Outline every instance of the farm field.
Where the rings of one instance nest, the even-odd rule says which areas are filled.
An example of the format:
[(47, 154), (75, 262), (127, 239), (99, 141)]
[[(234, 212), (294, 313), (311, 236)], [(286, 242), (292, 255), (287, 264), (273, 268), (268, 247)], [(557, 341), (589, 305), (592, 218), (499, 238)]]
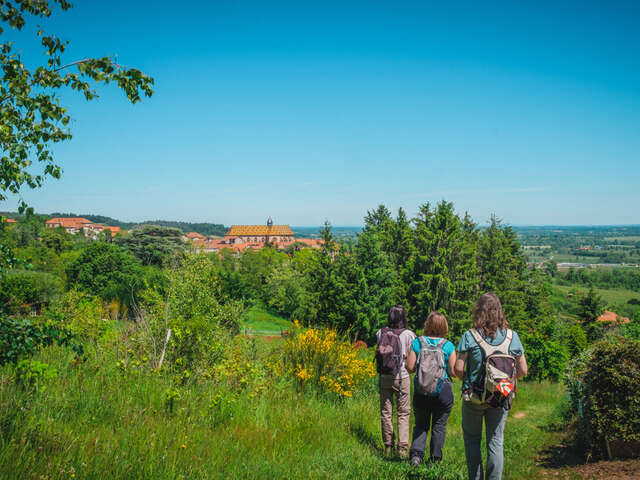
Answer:
[[(224, 391), (207, 384), (176, 386), (167, 378), (140, 370), (121, 371), (112, 355), (95, 350), (84, 364), (74, 364), (70, 352), (51, 346), (35, 358), (57, 368), (58, 378), (46, 382), (38, 392), (26, 392), (9, 380), (10, 365), (0, 369), (0, 407), (3, 411), (2, 434), (0, 441), (0, 471), (3, 479), (41, 478), (46, 479), (116, 479), (313, 478), (393, 478), (458, 479), (467, 478), (460, 422), (460, 400), (456, 401), (450, 420), (444, 459), (441, 465), (412, 468), (406, 462), (383, 458), (378, 413), (378, 397), (375, 379), (352, 398), (337, 400), (318, 396), (308, 391), (300, 391), (282, 377), (268, 380), (266, 390)], [(541, 452), (558, 438), (548, 426), (559, 419), (565, 388), (560, 384), (530, 382), (520, 384), (518, 397), (509, 418), (505, 440), (505, 479), (528, 479), (541, 477), (542, 472), (536, 464)], [(265, 354), (260, 341), (249, 339), (247, 358)], [(459, 382), (454, 386), (459, 400)]]
[[(618, 305), (623, 304), (634, 298), (640, 300), (640, 293), (625, 289), (611, 289), (595, 288), (596, 292), (603, 298), (606, 303), (613, 305)], [(557, 284), (553, 286), (566, 294), (572, 291), (577, 292), (580, 294), (585, 294), (590, 288), (583, 286), (565, 286)]]

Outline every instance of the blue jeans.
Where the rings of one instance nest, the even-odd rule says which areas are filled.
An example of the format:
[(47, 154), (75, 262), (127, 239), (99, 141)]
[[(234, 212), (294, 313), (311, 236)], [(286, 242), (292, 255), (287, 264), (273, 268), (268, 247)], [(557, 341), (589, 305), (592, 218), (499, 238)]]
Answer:
[(486, 441), (487, 449), (486, 480), (500, 480), (502, 476), (503, 464), (503, 447), (504, 429), (508, 412), (501, 407), (495, 408), (486, 408), (472, 404), (470, 401), (462, 401), (462, 426), (469, 480), (481, 480), (485, 478), (483, 470), (481, 447), (483, 418), (486, 426)]

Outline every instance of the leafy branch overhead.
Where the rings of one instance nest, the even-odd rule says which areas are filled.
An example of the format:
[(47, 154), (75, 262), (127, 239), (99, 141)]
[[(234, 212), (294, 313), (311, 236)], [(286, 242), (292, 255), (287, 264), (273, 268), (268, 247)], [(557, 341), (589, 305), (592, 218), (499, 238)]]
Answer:
[[(9, 193), (18, 194), (25, 184), (31, 188), (39, 188), (47, 177), (60, 178), (62, 171), (52, 152), (52, 144), (71, 139), (71, 134), (68, 125), (70, 118), (67, 108), (60, 104), (57, 93), (66, 88), (79, 92), (89, 101), (99, 96), (93, 87), (98, 83), (115, 83), (133, 104), (140, 101), (142, 96), (152, 97), (154, 80), (139, 70), (120, 65), (110, 56), (75, 60), (64, 64), (62, 58), (69, 42), (52, 35), (46, 35), (40, 28), (37, 32), (46, 58), (46, 64), (31, 69), (21, 59), (20, 52), (11, 41), (0, 43), (0, 61), (2, 66), (0, 84), (0, 199), (4, 201)], [(55, 9), (68, 10), (72, 5), (66, 0), (0, 0), (0, 35), (4, 35), (5, 27), (21, 30), (31, 17), (49, 18)], [(35, 161), (45, 166), (40, 169), (31, 168)], [(21, 212), (26, 208), (26, 204), (21, 202)]]

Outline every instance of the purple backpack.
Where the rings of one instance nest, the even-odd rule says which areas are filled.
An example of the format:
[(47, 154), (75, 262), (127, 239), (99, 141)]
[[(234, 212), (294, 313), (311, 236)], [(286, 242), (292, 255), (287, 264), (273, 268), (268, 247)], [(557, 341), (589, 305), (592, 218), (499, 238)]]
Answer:
[(377, 346), (375, 355), (378, 373), (396, 376), (399, 374), (402, 364), (403, 359), (402, 350), (402, 346), (399, 335), (406, 329), (393, 329), (386, 327), (381, 330), (380, 339)]

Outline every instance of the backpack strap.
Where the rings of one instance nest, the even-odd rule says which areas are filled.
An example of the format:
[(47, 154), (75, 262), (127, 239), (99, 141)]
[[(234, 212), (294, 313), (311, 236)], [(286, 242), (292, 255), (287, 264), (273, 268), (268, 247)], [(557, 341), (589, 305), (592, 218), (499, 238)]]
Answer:
[(447, 340), (444, 338), (443, 337), (437, 345), (437, 347), (438, 347), (442, 349)]
[[(469, 330), (469, 331), (480, 348), (484, 355), (484, 358), (496, 353), (503, 353), (503, 345), (507, 339), (507, 336), (505, 336), (505, 340), (500, 344), (496, 346), (489, 344), (480, 333), (477, 329), (473, 328)], [(512, 331), (508, 330), (507, 334)], [(509, 346), (511, 341), (509, 340)]]
[(418, 338), (421, 345), (421, 349), (423, 348), (427, 348), (427, 344), (425, 338), (423, 336), (419, 336)]

